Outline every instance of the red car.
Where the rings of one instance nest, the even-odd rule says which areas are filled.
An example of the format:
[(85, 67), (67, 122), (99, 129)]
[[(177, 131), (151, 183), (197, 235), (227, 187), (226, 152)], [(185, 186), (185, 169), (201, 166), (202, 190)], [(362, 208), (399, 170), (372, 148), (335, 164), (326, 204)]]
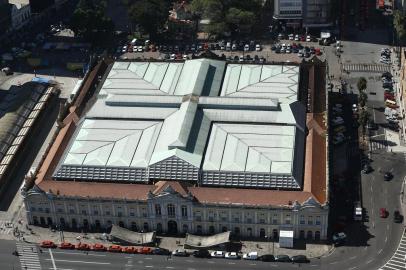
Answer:
[(90, 245), (89, 245), (85, 243), (79, 243), (74, 247), (78, 250), (83, 250), (87, 251), (90, 250)]
[(137, 248), (133, 246), (125, 246), (127, 247), (122, 247), (122, 252), (124, 253), (128, 253), (133, 254), (137, 253)]
[(91, 249), (94, 251), (106, 251), (106, 247), (102, 244), (98, 243), (96, 243), (92, 245)]
[(138, 253), (143, 254), (151, 254), (152, 252), (152, 248), (148, 247), (143, 247), (138, 249)]
[(41, 242), (40, 245), (41, 247), (46, 248), (55, 248), (58, 246), (55, 243), (49, 240), (45, 240)]
[(75, 247), (75, 245), (71, 243), (67, 242), (62, 242), (61, 244), (60, 242), (59, 248), (62, 249), (74, 249)]
[(119, 245), (112, 245), (108, 247), (108, 251), (113, 252), (120, 252), (122, 251), (122, 247)]
[(380, 216), (382, 218), (387, 218), (389, 214), (387, 210), (385, 209), (387, 208), (380, 208), (380, 212), (379, 210)]
[(395, 101), (395, 98), (393, 94), (389, 93), (384, 93), (384, 99), (386, 100), (387, 99)]

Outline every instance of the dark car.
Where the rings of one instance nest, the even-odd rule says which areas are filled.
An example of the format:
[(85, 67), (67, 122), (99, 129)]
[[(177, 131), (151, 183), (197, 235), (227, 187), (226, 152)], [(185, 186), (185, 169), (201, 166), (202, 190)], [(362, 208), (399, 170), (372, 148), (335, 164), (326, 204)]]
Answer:
[(158, 248), (154, 249), (152, 253), (156, 255), (169, 255), (172, 253), (167, 249), (161, 248)]
[(365, 164), (362, 170), (363, 175), (364, 174), (367, 174), (371, 172), (372, 172), (372, 167), (370, 165), (366, 164)]
[(210, 252), (209, 251), (205, 249), (200, 249), (202, 250), (198, 250), (193, 253), (193, 256), (197, 258), (211, 258)]
[(402, 216), (398, 210), (395, 210), (394, 213), (394, 222), (397, 223), (402, 223), (403, 221), (403, 214)]
[(275, 261), (280, 262), (291, 262), (291, 260), (289, 256), (287, 255), (276, 255), (275, 257)]
[(263, 261), (264, 262), (274, 262), (275, 260), (275, 259), (274, 255), (270, 254), (267, 254), (260, 256), (259, 260)]
[(172, 255), (174, 256), (181, 257), (188, 257), (189, 255), (185, 250), (179, 249), (175, 249), (177, 250), (172, 251)]
[(393, 178), (393, 174), (390, 172), (385, 172), (384, 175), (384, 179), (385, 181), (389, 181)]
[(375, 122), (371, 121), (369, 123), (368, 121), (367, 128), (367, 129), (374, 130), (380, 129), (379, 128), (379, 127)]
[(297, 256), (292, 256), (291, 259), (292, 262), (295, 263), (307, 263), (309, 262), (308, 258), (304, 255), (295, 255)]

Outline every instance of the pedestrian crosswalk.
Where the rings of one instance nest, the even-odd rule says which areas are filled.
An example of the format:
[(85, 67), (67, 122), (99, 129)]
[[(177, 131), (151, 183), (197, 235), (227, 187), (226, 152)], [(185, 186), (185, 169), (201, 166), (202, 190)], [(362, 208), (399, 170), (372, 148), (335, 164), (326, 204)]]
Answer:
[(398, 247), (395, 253), (392, 257), (385, 265), (380, 268), (380, 270), (402, 270), (406, 269), (406, 229), (405, 229), (402, 237)]
[(390, 65), (378, 64), (342, 64), (341, 66), (343, 71), (358, 72), (380, 72), (378, 73), (386, 72), (390, 72)]
[(387, 140), (371, 139), (369, 142), (370, 149), (371, 151), (385, 149), (383, 150), (387, 150), (389, 144)]
[(19, 254), (19, 258), (21, 265), (21, 269), (26, 270), (36, 270), (41, 269), (40, 261), (39, 259), (37, 246), (34, 244), (22, 242), (18, 242), (16, 243), (17, 251)]
[(13, 224), (8, 220), (0, 220), (0, 234), (11, 234), (14, 228)]

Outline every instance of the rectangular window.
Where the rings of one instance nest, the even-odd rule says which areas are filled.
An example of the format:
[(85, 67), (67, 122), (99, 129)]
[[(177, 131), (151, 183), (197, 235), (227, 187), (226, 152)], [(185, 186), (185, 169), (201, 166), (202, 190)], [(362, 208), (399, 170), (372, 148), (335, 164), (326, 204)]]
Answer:
[(31, 207), (31, 211), (36, 211), (36, 208), (35, 207)]
[(45, 212), (48, 213), (50, 212), (50, 208), (45, 208)]
[(247, 218), (246, 221), (246, 223), (252, 223), (252, 219), (251, 218)]
[(98, 215), (98, 211), (96, 210), (93, 211), (94, 215)]
[(69, 209), (69, 213), (71, 214), (74, 214), (75, 212), (75, 210), (73, 209)]
[(321, 225), (320, 216), (316, 216), (316, 223), (315, 221), (316, 225)]
[(105, 215), (109, 216), (110, 215), (110, 211), (105, 211)]
[(265, 224), (265, 219), (260, 219), (259, 222), (261, 224)]
[(130, 216), (133, 217), (135, 216), (134, 212), (130, 212)]
[(161, 216), (161, 206), (159, 204), (155, 204), (155, 215), (157, 216)]
[(301, 215), (300, 218), (300, 223), (301, 225), (305, 225), (305, 220), (304, 215)]
[(187, 218), (188, 214), (187, 211), (188, 213), (187, 208), (187, 206), (182, 206), (181, 208), (182, 216), (183, 218)]
[(308, 218), (308, 225), (313, 225), (313, 218), (314, 217), (310, 216)]
[(63, 213), (63, 209), (62, 208), (58, 208), (57, 211), (59, 213)]
[(117, 216), (120, 217), (124, 216), (123, 215), (122, 212), (117, 212)]
[(87, 215), (87, 214), (86, 210), (83, 210), (81, 211), (82, 215)]

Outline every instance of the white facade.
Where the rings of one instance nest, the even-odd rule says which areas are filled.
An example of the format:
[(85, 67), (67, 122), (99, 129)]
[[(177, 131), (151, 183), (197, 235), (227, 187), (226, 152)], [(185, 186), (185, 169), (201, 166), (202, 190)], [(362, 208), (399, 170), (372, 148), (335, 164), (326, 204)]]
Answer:
[(187, 232), (197, 234), (212, 234), (224, 231), (230, 231), (237, 235), (244, 237), (269, 237), (274, 238), (278, 237), (280, 229), (294, 230), (294, 238), (301, 238), (323, 240), (327, 238), (328, 216), (328, 207), (319, 205), (315, 200), (309, 199), (301, 205), (297, 202), (285, 207), (281, 206), (256, 206), (205, 204), (198, 203), (191, 194), (183, 196), (168, 186), (157, 194), (148, 193), (148, 200), (135, 201), (122, 199), (110, 199), (90, 197), (83, 198), (58, 196), (54, 194), (45, 193), (35, 188), (31, 189), (25, 196), (25, 205), (29, 224), (43, 225), (43, 226), (64, 224), (64, 228), (73, 228), (103, 229), (115, 224), (136, 231), (153, 231), (183, 234)]
[(29, 1), (21, 1), (15, 0), (17, 1), (10, 1), (11, 6), (12, 4), (11, 14), (12, 30), (18, 30), (29, 22), (31, 18), (31, 10), (30, 6)]
[(303, 7), (302, 0), (275, 0), (274, 3), (274, 17), (277, 19), (301, 19), (302, 17), (302, 9)]

